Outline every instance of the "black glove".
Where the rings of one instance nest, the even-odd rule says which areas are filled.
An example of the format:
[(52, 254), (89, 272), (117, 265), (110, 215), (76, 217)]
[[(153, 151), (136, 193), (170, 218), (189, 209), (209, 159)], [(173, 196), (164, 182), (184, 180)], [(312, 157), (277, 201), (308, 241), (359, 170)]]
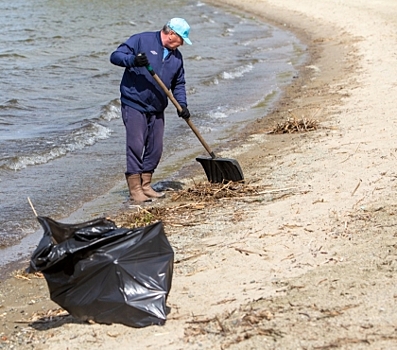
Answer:
[(145, 53), (138, 53), (135, 58), (134, 61), (134, 66), (139, 67), (145, 67), (149, 65), (149, 62), (147, 57)]
[(180, 112), (178, 109), (178, 116), (186, 120), (190, 118), (190, 113), (187, 107), (183, 106), (182, 105), (182, 109)]

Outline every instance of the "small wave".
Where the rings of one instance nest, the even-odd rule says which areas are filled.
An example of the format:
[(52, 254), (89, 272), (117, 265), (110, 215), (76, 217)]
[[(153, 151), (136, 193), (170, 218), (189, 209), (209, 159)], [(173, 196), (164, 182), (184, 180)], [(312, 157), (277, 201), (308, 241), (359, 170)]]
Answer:
[(219, 111), (210, 111), (209, 114), (210, 117), (216, 119), (223, 119), (228, 117), (228, 116), (225, 112)]
[(193, 55), (195, 56), (190, 56), (189, 59), (199, 61), (203, 60), (202, 56), (198, 55)]
[(193, 86), (189, 88), (186, 90), (187, 95), (192, 95), (196, 93), (197, 91), (196, 87)]
[(23, 58), (27, 58), (26, 56), (14, 53), (1, 53), (0, 56), (0, 58), (9, 58), (16, 59)]
[[(9, 126), (14, 124), (9, 120), (9, 118), (1, 116), (0, 117), (0, 125)], [(0, 132), (2, 131), (0, 127)]]
[(220, 35), (225, 36), (233, 36), (235, 31), (234, 29), (230, 28), (226, 28), (222, 34)]
[(110, 121), (116, 119), (120, 117), (120, 103), (119, 99), (115, 99), (111, 101), (106, 105), (102, 106), (100, 114), (100, 119), (107, 120), (105, 121)]
[[(75, 130), (70, 134), (54, 137), (53, 140), (49, 139), (49, 138), (38, 140), (36, 149), (41, 150), (35, 154), (16, 156), (5, 159), (0, 163), (0, 168), (3, 168), (16, 171), (34, 165), (45, 164), (52, 160), (94, 144), (99, 140), (108, 138), (112, 132), (110, 129), (94, 122), (87, 122), (87, 124), (80, 128)], [(35, 149), (35, 147), (29, 147), (29, 149)]]
[(230, 71), (226, 71), (219, 74), (208, 81), (204, 81), (204, 85), (217, 85), (219, 84), (221, 80), (230, 80), (237, 79), (242, 77), (247, 73), (253, 70), (253, 65), (254, 64), (250, 63), (249, 64), (242, 66), (236, 68)]
[(225, 106), (219, 106), (215, 109), (208, 112), (207, 115), (212, 119), (223, 119), (228, 118), (232, 115), (239, 112), (245, 111), (254, 106), (247, 104), (247, 105), (231, 106), (223, 105)]
[[(103, 56), (107, 56), (109, 54), (108, 51), (109, 50), (102, 50), (100, 51), (94, 51), (87, 55), (86, 57), (91, 58), (102, 58)], [(80, 57), (79, 55), (78, 57)]]
[(11, 109), (15, 110), (29, 110), (29, 108), (21, 104), (18, 99), (11, 99), (4, 102), (0, 103), (0, 110), (7, 110)]
[(18, 105), (18, 100), (16, 99), (10, 99), (6, 101), (1, 104), (2, 107), (14, 107)]
[(223, 72), (222, 74), (222, 78), (226, 80), (239, 78), (243, 76), (244, 76), (244, 74), (249, 72), (252, 71), (253, 67), (253, 66), (250, 62), (250, 64), (240, 67), (237, 68), (230, 72)]

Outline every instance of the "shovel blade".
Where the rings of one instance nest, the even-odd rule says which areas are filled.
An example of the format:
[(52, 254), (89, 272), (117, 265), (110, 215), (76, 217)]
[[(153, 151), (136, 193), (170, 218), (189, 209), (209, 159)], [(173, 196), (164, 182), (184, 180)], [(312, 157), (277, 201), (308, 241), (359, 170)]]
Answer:
[(196, 159), (203, 167), (209, 182), (214, 183), (221, 183), (231, 181), (235, 182), (240, 181), (244, 179), (243, 173), (239, 164), (236, 159), (220, 158), (198, 157)]

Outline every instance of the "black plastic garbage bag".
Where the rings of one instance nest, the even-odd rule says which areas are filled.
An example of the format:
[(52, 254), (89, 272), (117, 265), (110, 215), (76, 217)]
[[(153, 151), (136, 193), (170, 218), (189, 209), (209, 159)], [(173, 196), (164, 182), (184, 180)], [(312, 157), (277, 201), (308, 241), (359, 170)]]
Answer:
[(119, 323), (134, 327), (143, 327), (154, 324), (161, 325), (166, 322), (166, 301), (171, 288), (174, 253), (166, 237), (161, 221), (150, 226), (133, 229), (118, 228), (112, 221), (102, 218), (78, 224), (68, 224), (60, 223), (46, 217), (36, 217), (44, 230), (44, 234), (30, 260), (29, 272), (39, 271), (43, 272), (49, 288), (51, 299), (76, 318), (84, 321), (91, 320), (104, 324)]

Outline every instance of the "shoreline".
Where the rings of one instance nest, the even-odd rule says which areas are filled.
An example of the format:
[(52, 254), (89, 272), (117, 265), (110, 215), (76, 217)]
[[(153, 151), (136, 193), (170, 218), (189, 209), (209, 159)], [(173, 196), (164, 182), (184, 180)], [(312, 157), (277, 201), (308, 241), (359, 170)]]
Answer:
[[(221, 208), (198, 212), (205, 222), (198, 226), (170, 228), (167, 235), (176, 252), (173, 286), (168, 301), (171, 311), (165, 326), (134, 329), (116, 324), (108, 326), (75, 322), (69, 318), (57, 319), (41, 328), (26, 330), (31, 340), (19, 344), (37, 349), (60, 348), (130, 348), (132, 339), (143, 348), (181, 349), (312, 348), (391, 348), (396, 341), (394, 325), (397, 321), (395, 300), (397, 293), (393, 280), (397, 249), (395, 234), (397, 206), (395, 199), (397, 173), (393, 169), (397, 155), (393, 126), (397, 126), (396, 107), (392, 91), (396, 45), (394, 41), (397, 18), (397, 6), (383, 0), (374, 9), (355, 0), (319, 4), (313, 0), (303, 0), (297, 4), (292, 0), (262, 1), (213, 0), (211, 4), (233, 6), (287, 28), (307, 38), (312, 61), (302, 68), (298, 78), (287, 89), (271, 114), (251, 124), (239, 140), (232, 141), (233, 147), (221, 154), (238, 159), (249, 182), (272, 186), (275, 191), (290, 188), (286, 196), (266, 195), (255, 201), (242, 200), (224, 201)], [(22, 341), (14, 322), (36, 311), (56, 307), (48, 298), (45, 281), (33, 278), (28, 280), (11, 278), (2, 283), (2, 305), (7, 318), (3, 316), (0, 336)], [(318, 119), (322, 127), (315, 132), (284, 135), (268, 135), (269, 126), (292, 116)], [(376, 40), (381, 32), (383, 41)], [(372, 64), (381, 60), (382, 66)]]
[[(108, 216), (115, 212), (119, 212), (126, 208), (125, 204), (120, 202), (120, 196), (118, 192), (125, 192), (127, 201), (127, 189), (124, 179), (114, 184), (106, 193), (88, 201), (65, 217), (55, 219), (61, 222), (82, 222), (87, 221), (99, 216)], [(14, 271), (21, 268), (29, 261), (31, 254), (34, 250), (34, 246), (40, 241), (42, 229), (40, 226), (38, 230), (24, 237), (15, 244), (1, 248), (6, 257), (0, 264), (2, 271), (0, 274), (0, 280), (5, 278)], [(181, 177), (185, 179), (200, 178), (203, 174), (203, 169), (196, 163), (185, 165), (181, 159), (179, 171), (174, 165), (172, 171), (167, 170), (170, 165), (158, 169), (154, 175), (154, 184), (158, 182), (167, 181), (176, 177)], [(238, 140), (244, 139), (249, 135), (254, 133), (258, 122), (250, 121), (234, 135), (227, 145), (218, 145), (217, 148), (226, 152), (230, 152), (242, 142)], [(222, 7), (218, 1), (208, 1), (208, 3), (215, 7)], [(274, 104), (274, 108), (265, 107), (270, 111), (277, 108), (280, 103), (281, 97)], [(261, 119), (270, 120), (271, 111), (261, 117)], [(289, 87), (289, 85), (283, 87), (281, 96), (285, 96), (285, 92)], [(11, 256), (20, 256), (14, 260)], [(265, 21), (270, 24), (270, 19)], [(30, 253), (25, 252), (30, 249)], [(206, 151), (202, 151), (206, 155)]]

